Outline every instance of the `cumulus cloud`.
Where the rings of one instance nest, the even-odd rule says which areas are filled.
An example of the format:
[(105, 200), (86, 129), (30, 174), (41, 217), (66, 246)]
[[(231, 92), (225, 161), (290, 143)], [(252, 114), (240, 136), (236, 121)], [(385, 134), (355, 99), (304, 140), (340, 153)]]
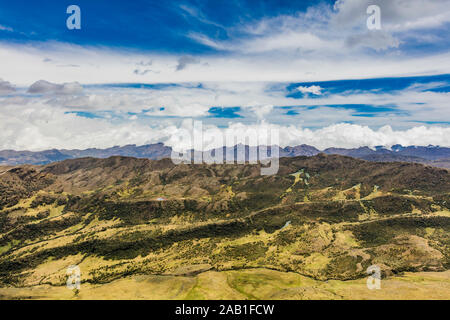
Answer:
[(297, 90), (304, 94), (308, 94), (310, 93), (316, 95), (321, 95), (323, 89), (319, 86), (313, 85), (308, 87), (306, 86), (301, 86), (297, 87)]
[(201, 62), (197, 59), (191, 56), (183, 56), (178, 59), (178, 63), (176, 67), (176, 71), (180, 71), (185, 69), (189, 64), (197, 64)]
[(59, 84), (52, 83), (44, 80), (39, 80), (32, 84), (28, 89), (28, 93), (37, 94), (54, 94), (69, 95), (78, 94), (82, 92), (83, 88), (78, 82)]
[[(176, 136), (184, 132), (183, 129), (190, 129), (188, 120), (179, 122), (173, 119), (161, 119), (157, 121), (142, 121), (133, 116), (119, 123), (102, 118), (86, 118), (39, 102), (32, 105), (21, 106), (13, 105), (6, 105), (0, 109), (0, 123), (2, 123), (2, 135), (0, 135), (0, 149), (31, 150), (42, 150), (54, 148), (78, 148), (83, 149), (93, 147), (104, 148), (116, 145), (136, 144), (140, 145), (150, 143), (162, 142), (178, 148)], [(238, 142), (246, 143), (242, 140), (248, 131), (275, 130), (279, 132), (281, 146), (307, 144), (323, 149), (330, 147), (337, 147), (354, 148), (362, 146), (374, 147), (380, 145), (388, 147), (396, 144), (409, 145), (427, 145), (432, 144), (450, 147), (450, 128), (435, 126), (431, 127), (419, 126), (402, 130), (395, 130), (388, 126), (384, 126), (379, 129), (375, 129), (362, 125), (343, 123), (339, 123), (316, 129), (308, 129), (295, 124), (287, 125), (269, 123), (263, 121), (252, 124), (239, 122), (230, 124), (226, 129), (212, 124), (205, 124), (205, 129), (212, 129), (223, 133), (228, 129), (238, 134)]]
[(6, 81), (5, 81), (0, 78), (0, 95), (3, 95), (12, 93), (16, 91), (16, 90), (12, 84), (10, 82)]
[[(405, 146), (414, 145), (431, 145), (450, 146), (450, 128), (418, 126), (407, 130), (394, 130), (389, 126), (384, 126), (377, 130), (364, 126), (351, 124), (341, 123), (314, 130), (293, 125), (289, 126), (276, 125), (263, 122), (258, 124), (249, 124), (235, 123), (226, 128), (221, 131), (230, 130), (234, 132), (261, 131), (277, 130), (280, 138), (280, 146), (284, 147), (305, 144), (311, 145), (322, 150), (331, 147), (354, 148), (365, 146), (373, 147), (380, 146), (390, 147), (396, 144), (401, 144)], [(238, 143), (245, 143), (245, 135), (243, 134), (240, 141), (238, 137)]]
[(254, 112), (258, 120), (262, 120), (266, 118), (265, 117), (273, 111), (274, 107), (273, 105), (253, 105), (251, 104), (248, 106), (252, 112)]

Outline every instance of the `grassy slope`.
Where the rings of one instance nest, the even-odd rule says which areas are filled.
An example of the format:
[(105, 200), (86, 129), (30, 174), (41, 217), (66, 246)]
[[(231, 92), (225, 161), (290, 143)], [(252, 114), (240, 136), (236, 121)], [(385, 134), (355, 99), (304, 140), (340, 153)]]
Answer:
[[(174, 166), (169, 160), (155, 161), (116, 157), (104, 160), (90, 159), (72, 160), (43, 167), (25, 167), (4, 172), (0, 177), (0, 189), (9, 191), (0, 195), (3, 202), (0, 214), (0, 283), (0, 297), (71, 298), (73, 294), (63, 287), (66, 279), (65, 271), (69, 265), (78, 264), (83, 272), (83, 288), (79, 298), (108, 298), (117, 292), (117, 298), (152, 298), (156, 297), (201, 299), (206, 298), (399, 298), (438, 297), (448, 289), (448, 273), (420, 273), (424, 271), (446, 271), (450, 264), (450, 214), (449, 207), (450, 175), (448, 171), (414, 164), (395, 163), (383, 164), (371, 163), (346, 157), (321, 156), (282, 159), (278, 176), (260, 177), (258, 166)], [(365, 269), (374, 263), (382, 268), (386, 286), (396, 288), (398, 295), (382, 290), (378, 292), (368, 291), (364, 284)], [(409, 271), (417, 272), (418, 278), (409, 273), (401, 278), (391, 276)], [(167, 201), (155, 201), (159, 197), (164, 197)]]
[(216, 272), (211, 270), (192, 277), (182, 276), (164, 276), (150, 275), (130, 276), (101, 285), (83, 284), (78, 294), (62, 286), (57, 287), (46, 285), (21, 288), (0, 288), (0, 299), (158, 299), (187, 299), (200, 300), (205, 299), (226, 300), (246, 299), (280, 300), (289, 299), (365, 299), (369, 300), (380, 299), (448, 299), (450, 290), (450, 271), (442, 272), (430, 272), (406, 273), (401, 276), (390, 277), (382, 280), (380, 290), (368, 290), (365, 279), (344, 281), (332, 280), (326, 282), (314, 280), (295, 273), (289, 273), (263, 269), (250, 269), (246, 270)]

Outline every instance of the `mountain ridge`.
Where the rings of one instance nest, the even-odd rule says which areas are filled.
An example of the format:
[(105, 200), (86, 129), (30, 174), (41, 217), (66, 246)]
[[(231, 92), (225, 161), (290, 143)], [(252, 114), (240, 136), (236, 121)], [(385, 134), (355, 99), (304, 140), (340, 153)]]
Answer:
[[(450, 148), (435, 146), (412, 146), (404, 147), (400, 145), (395, 145), (390, 150), (383, 147), (376, 147), (374, 150), (368, 147), (350, 148), (328, 148), (321, 150), (309, 145), (304, 144), (295, 146), (279, 147), (279, 156), (284, 157), (307, 156), (314, 156), (320, 153), (331, 154), (338, 154), (371, 161), (392, 162), (415, 162), (429, 165), (437, 167), (450, 168)], [(159, 160), (165, 158), (170, 158), (172, 152), (172, 148), (161, 143), (138, 146), (133, 144), (102, 149), (95, 148), (83, 149), (55, 149), (40, 151), (24, 151), (4, 150), (0, 151), (0, 165), (21, 165), (25, 164), (36, 165), (42, 165), (65, 160), (70, 159), (90, 157), (99, 158), (108, 158), (112, 156), (121, 156), (141, 158), (145, 158), (153, 160)], [(247, 160), (250, 149), (257, 147), (251, 147), (243, 145)], [(238, 145), (231, 147), (236, 152)], [(226, 154), (226, 149), (222, 146), (223, 154)]]

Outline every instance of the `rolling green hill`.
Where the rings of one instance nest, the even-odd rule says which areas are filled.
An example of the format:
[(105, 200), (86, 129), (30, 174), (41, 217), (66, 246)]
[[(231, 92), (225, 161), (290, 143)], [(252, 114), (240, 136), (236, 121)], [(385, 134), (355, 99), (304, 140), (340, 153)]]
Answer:
[[(404, 273), (402, 280), (417, 287), (415, 294), (400, 286), (405, 298), (413, 298), (449, 288), (450, 247), (450, 174), (449, 170), (408, 163), (382, 163), (365, 161), (343, 156), (320, 154), (312, 157), (281, 158), (279, 174), (272, 176), (260, 176), (260, 165), (174, 165), (169, 158), (157, 161), (122, 157), (103, 159), (85, 158), (65, 161), (42, 166), (19, 166), (0, 169), (0, 298), (109, 298), (105, 290), (109, 287), (122, 288), (124, 298), (156, 298), (152, 293), (166, 288), (168, 292), (179, 292), (164, 298), (286, 298), (371, 298), (363, 288), (354, 295), (345, 294), (346, 290), (358, 284), (365, 287), (366, 268), (374, 264), (380, 266), (386, 283), (398, 288), (398, 277)], [(82, 268), (82, 290), (76, 296), (65, 288), (67, 267), (74, 264)], [(414, 274), (419, 274), (432, 284), (422, 288)], [(439, 281), (428, 280), (428, 274), (436, 274)], [(394, 298), (392, 292), (385, 292), (386, 298)], [(131, 284), (134, 291), (123, 289)], [(373, 297), (383, 298), (381, 291)]]

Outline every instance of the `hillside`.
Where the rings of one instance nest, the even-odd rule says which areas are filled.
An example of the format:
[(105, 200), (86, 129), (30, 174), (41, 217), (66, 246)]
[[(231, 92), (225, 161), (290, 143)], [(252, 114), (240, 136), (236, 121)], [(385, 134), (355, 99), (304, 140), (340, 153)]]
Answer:
[[(387, 283), (397, 283), (396, 276), (402, 274), (413, 279), (416, 272), (426, 275), (431, 271), (444, 278), (442, 286), (448, 289), (450, 260), (450, 171), (418, 164), (391, 162), (371, 162), (338, 155), (320, 155), (282, 158), (278, 175), (261, 177), (259, 165), (175, 165), (168, 159), (154, 160), (120, 157), (103, 159), (87, 158), (68, 160), (41, 166), (4, 167), (0, 172), (0, 298), (61, 294), (65, 297), (66, 268), (74, 263), (81, 268), (83, 285), (93, 294), (105, 286), (123, 286), (143, 277), (162, 290), (177, 290), (186, 298), (205, 298), (205, 290), (190, 284), (192, 279), (209, 281), (208, 288), (216, 281), (229, 281), (217, 293), (218, 297), (240, 298), (239, 292), (248, 298), (280, 297), (289, 298), (330, 298), (327, 281), (336, 281), (335, 298), (347, 296), (342, 291), (358, 284), (364, 287), (367, 267), (375, 264), (380, 266)], [(278, 282), (263, 296), (257, 294), (256, 286), (263, 279)], [(183, 290), (174, 285), (177, 280), (187, 283)], [(418, 294), (429, 294), (415, 282)], [(170, 277), (163, 281), (154, 277)], [(441, 288), (432, 288), (437, 295)]]

